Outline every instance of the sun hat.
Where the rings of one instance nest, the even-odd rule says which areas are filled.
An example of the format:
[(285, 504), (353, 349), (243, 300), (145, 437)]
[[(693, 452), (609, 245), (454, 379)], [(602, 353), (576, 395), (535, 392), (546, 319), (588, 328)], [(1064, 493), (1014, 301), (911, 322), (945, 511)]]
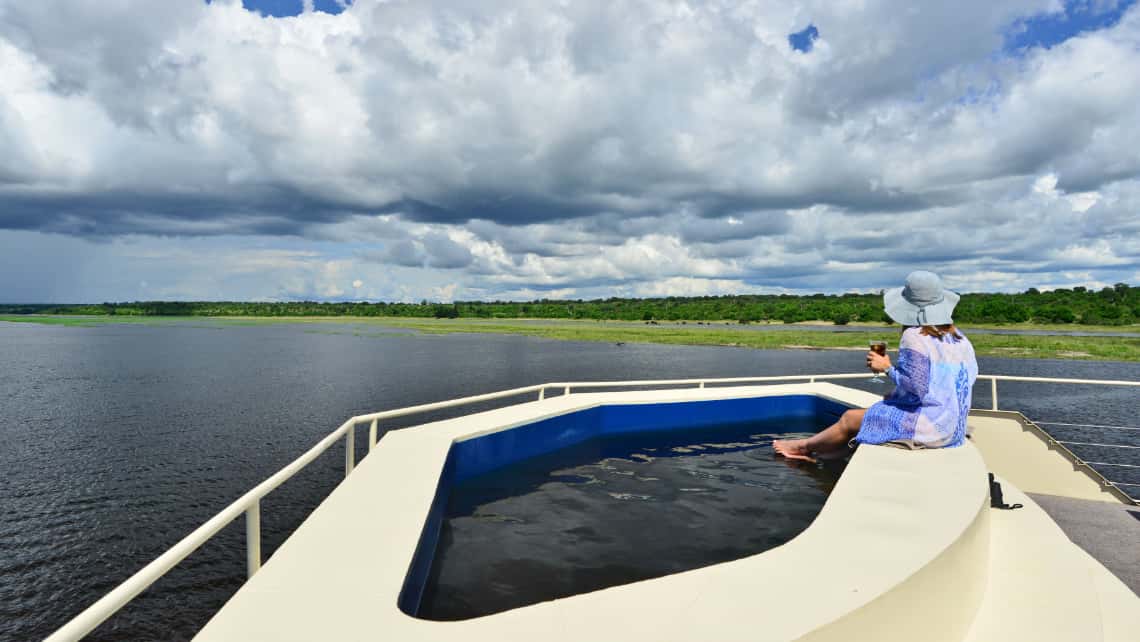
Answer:
[(884, 309), (890, 318), (901, 325), (910, 326), (951, 324), (953, 310), (961, 296), (944, 288), (940, 276), (928, 271), (915, 271), (907, 276), (905, 286), (888, 290), (884, 294)]

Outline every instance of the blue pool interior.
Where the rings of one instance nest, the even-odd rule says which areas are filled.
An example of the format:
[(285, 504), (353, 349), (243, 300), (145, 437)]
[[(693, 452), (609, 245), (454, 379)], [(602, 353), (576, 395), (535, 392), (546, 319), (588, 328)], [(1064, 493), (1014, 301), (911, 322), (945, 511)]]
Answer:
[(432, 620), (459, 620), (756, 554), (787, 541), (807, 527), (819, 510), (842, 468), (794, 465), (771, 457), (770, 439), (788, 434), (808, 434), (833, 423), (848, 407), (812, 394), (687, 402), (600, 406), (453, 443), (399, 599), (399, 607), (407, 614)]

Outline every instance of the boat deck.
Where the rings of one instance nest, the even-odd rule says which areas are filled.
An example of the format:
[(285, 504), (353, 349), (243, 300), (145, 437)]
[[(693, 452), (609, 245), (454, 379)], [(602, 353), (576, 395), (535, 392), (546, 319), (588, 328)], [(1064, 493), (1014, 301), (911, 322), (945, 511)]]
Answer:
[(1136, 594), (1140, 595), (1140, 520), (1140, 508), (1111, 503), (1040, 494), (1030, 493), (1030, 497), (1054, 520), (1074, 543), (1096, 559), (1115, 575)]
[[(708, 622), (717, 622), (717, 640), (843, 640), (848, 639), (980, 641), (1024, 639), (1083, 642), (1134, 639), (1140, 618), (1134, 580), (1140, 564), (1110, 544), (1134, 541), (1140, 521), (1117, 492), (1059, 454), (1035, 427), (1006, 416), (971, 416), (973, 442), (957, 450), (905, 451), (879, 447), (861, 448), (813, 525), (786, 545), (749, 558), (459, 622), (431, 622), (409, 617), (396, 609), (397, 597), (451, 442), (600, 403), (654, 403), (779, 394), (816, 394), (854, 405), (872, 403), (875, 396), (825, 383), (780, 386), (588, 394), (551, 398), (387, 434), (380, 447), (332, 494), (198, 635), (199, 640), (344, 638), (422, 640), (462, 637), (470, 640), (620, 638), (631, 640), (709, 639)], [(986, 469), (1002, 479), (1008, 502), (1024, 502), (1025, 510), (1003, 511), (988, 508)], [(787, 614), (813, 599), (819, 605), (810, 618), (788, 618)], [(927, 609), (931, 595), (956, 596), (941, 609)], [(376, 489), (400, 487), (401, 493), (376, 493)]]
[[(1091, 642), (1133, 640), (1140, 627), (1140, 503), (1107, 480), (1055, 438), (1018, 412), (998, 411), (998, 381), (1139, 386), (1140, 382), (984, 375), (991, 384), (992, 410), (970, 411), (971, 442), (960, 448), (908, 451), (879, 446), (860, 447), (811, 527), (784, 545), (747, 558), (456, 622), (423, 621), (398, 610), (398, 598), (452, 444), (604, 405), (677, 403), (807, 394), (858, 408), (875, 403), (879, 396), (823, 381), (862, 378), (863, 374), (652, 381), (548, 383), (352, 417), (282, 470), (259, 484), (50, 636), (52, 642), (79, 640), (244, 512), (249, 579), (194, 639), (369, 639), (438, 640), (443, 638), (576, 640), (586, 638), (709, 640), (711, 622), (715, 639), (824, 641), (858, 639), (981, 642), (1016, 640)], [(345, 445), (345, 479), (262, 567), (260, 500), (342, 439)], [(377, 444), (377, 421), (536, 393), (539, 399), (389, 433)], [(1023, 504), (1024, 510), (991, 509), (987, 470), (1002, 483), (1006, 502)], [(369, 456), (356, 465), (354, 430), (369, 421)], [(616, 388), (626, 392), (581, 392)]]
[(1045, 511), (1071, 541), (1099, 562), (1140, 597), (1140, 545), (1140, 509), (1118, 490), (1109, 487), (1088, 467), (1073, 461), (1058, 444), (1053, 444), (1040, 428), (1016, 412), (974, 411), (970, 419), (973, 440), (982, 452), (988, 467), (998, 475), (1010, 480)]

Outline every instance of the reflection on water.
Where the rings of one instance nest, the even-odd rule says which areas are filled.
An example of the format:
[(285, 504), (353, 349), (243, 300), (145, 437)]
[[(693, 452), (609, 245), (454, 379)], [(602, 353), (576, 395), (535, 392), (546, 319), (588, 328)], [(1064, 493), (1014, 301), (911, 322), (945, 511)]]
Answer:
[(824, 426), (808, 418), (777, 418), (765, 422), (724, 426), (698, 431), (634, 435), (593, 441), (507, 467), (454, 486), (450, 495), (431, 573), (418, 616), (430, 619), (447, 620), (465, 619), (543, 601), (670, 574), (754, 555), (789, 541), (807, 527), (816, 516), (842, 470), (842, 461), (824, 466), (794, 464), (772, 456), (772, 437), (809, 435)]

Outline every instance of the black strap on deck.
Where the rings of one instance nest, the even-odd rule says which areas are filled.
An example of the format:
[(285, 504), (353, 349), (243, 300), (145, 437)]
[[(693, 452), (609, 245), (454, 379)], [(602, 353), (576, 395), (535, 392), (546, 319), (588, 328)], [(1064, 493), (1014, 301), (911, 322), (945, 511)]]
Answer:
[(991, 507), (1006, 510), (1010, 510), (1023, 508), (1023, 505), (1019, 503), (1011, 504), (1004, 503), (1003, 492), (1000, 483), (996, 481), (993, 473), (988, 473), (989, 485), (990, 491)]

